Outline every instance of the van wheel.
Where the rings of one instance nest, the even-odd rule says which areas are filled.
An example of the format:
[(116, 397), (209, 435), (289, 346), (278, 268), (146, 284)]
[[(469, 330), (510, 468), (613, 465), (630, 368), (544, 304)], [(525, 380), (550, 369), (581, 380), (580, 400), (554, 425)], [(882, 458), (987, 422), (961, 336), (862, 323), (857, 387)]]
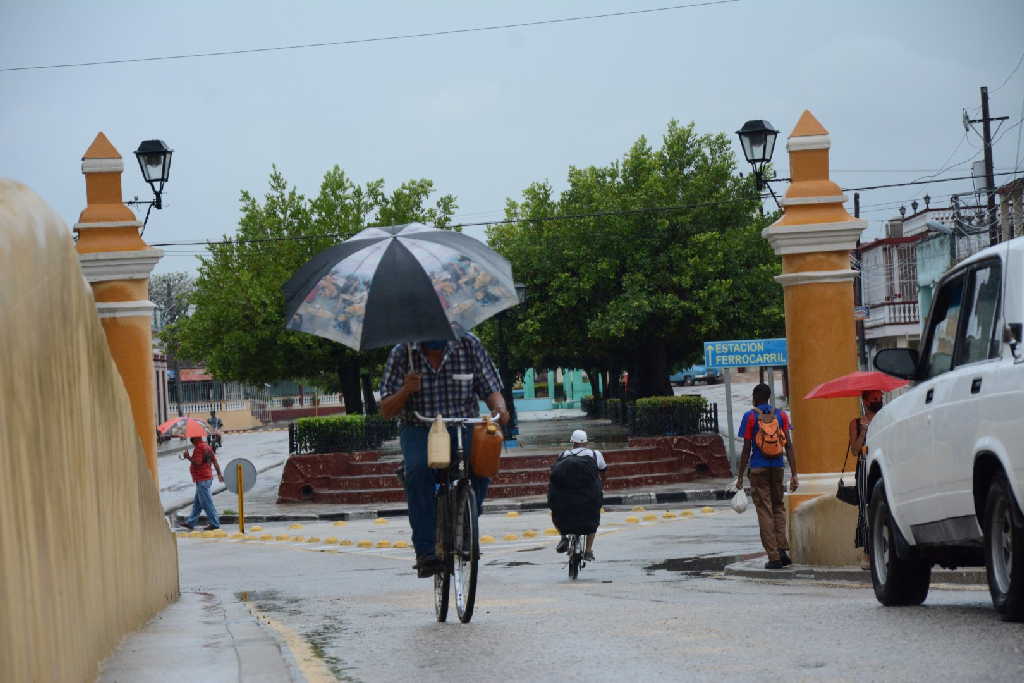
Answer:
[(883, 481), (879, 479), (872, 490), (869, 508), (869, 539), (872, 583), (876, 597), (881, 604), (888, 606), (918, 605), (924, 602), (929, 591), (931, 565), (920, 558), (912, 550), (906, 557), (900, 557), (897, 553), (896, 539), (897, 531), (888, 506)]
[(1008, 482), (1001, 472), (991, 484), (986, 501), (984, 520), (984, 534), (987, 578), (993, 603), (996, 609), (1006, 620), (1015, 621), (1024, 620), (1024, 525), (1020, 524), (1020, 516), (1015, 514), (1013, 501)]

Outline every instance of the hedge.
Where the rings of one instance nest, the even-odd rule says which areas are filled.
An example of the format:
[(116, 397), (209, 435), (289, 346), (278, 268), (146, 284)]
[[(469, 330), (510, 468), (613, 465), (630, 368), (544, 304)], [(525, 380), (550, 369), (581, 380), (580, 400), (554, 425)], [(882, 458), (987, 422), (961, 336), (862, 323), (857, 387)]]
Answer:
[(290, 425), (290, 450), (294, 453), (324, 453), (368, 450), (379, 448), (384, 441), (397, 436), (397, 421), (376, 415), (342, 415), (338, 416), (300, 418)]
[(632, 432), (637, 435), (651, 436), (696, 434), (705, 431), (702, 426), (709, 403), (701, 396), (692, 396), (652, 397), (638, 399), (635, 403), (635, 414), (632, 421)]

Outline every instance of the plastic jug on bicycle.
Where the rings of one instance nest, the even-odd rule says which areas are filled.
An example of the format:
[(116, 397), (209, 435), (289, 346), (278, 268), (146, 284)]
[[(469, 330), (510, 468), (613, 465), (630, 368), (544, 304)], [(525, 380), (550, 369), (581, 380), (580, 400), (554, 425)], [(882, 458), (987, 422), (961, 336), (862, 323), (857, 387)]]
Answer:
[[(400, 439), (404, 462), (404, 479), (413, 544), (417, 558), (415, 568), (420, 578), (431, 577), (439, 568), (435, 547), (434, 471), (427, 467), (427, 444), (429, 425), (416, 418), (415, 412), (430, 417), (441, 415), (446, 418), (475, 418), (479, 416), (478, 401), (482, 400), (503, 426), (510, 418), (501, 392), (502, 384), (496, 368), (479, 339), (468, 333), (456, 340), (439, 340), (397, 345), (390, 351), (382, 377), (380, 412), (385, 417), (401, 416)], [(471, 427), (448, 425), (455, 458), (456, 430), (462, 429), (467, 458), (470, 454)], [(489, 483), (488, 478), (472, 476), (472, 483), (480, 511)]]

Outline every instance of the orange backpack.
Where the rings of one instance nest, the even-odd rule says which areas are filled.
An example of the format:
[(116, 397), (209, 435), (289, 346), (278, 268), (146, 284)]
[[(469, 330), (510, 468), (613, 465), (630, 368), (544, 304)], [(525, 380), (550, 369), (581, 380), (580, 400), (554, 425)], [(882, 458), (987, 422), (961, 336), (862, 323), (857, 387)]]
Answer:
[(784, 453), (787, 442), (787, 437), (781, 426), (781, 420), (771, 411), (762, 412), (760, 408), (755, 406), (758, 430), (754, 437), (754, 443), (764, 456), (770, 458), (779, 457)]

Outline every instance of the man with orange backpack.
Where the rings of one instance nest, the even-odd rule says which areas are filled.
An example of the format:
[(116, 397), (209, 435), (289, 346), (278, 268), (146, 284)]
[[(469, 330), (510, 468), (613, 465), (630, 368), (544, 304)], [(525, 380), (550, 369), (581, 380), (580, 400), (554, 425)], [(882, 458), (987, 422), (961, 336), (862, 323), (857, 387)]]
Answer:
[(752, 497), (757, 514), (762, 544), (769, 557), (765, 569), (779, 569), (793, 563), (789, 557), (784, 502), (784, 466), (787, 459), (791, 471), (790, 492), (796, 491), (798, 487), (796, 460), (790, 433), (791, 426), (788, 415), (784, 411), (775, 409), (770, 405), (771, 389), (764, 383), (756, 385), (752, 393), (754, 409), (745, 413), (740, 423), (739, 434), (744, 440), (736, 486), (737, 490), (742, 490), (744, 476), (749, 462)]

